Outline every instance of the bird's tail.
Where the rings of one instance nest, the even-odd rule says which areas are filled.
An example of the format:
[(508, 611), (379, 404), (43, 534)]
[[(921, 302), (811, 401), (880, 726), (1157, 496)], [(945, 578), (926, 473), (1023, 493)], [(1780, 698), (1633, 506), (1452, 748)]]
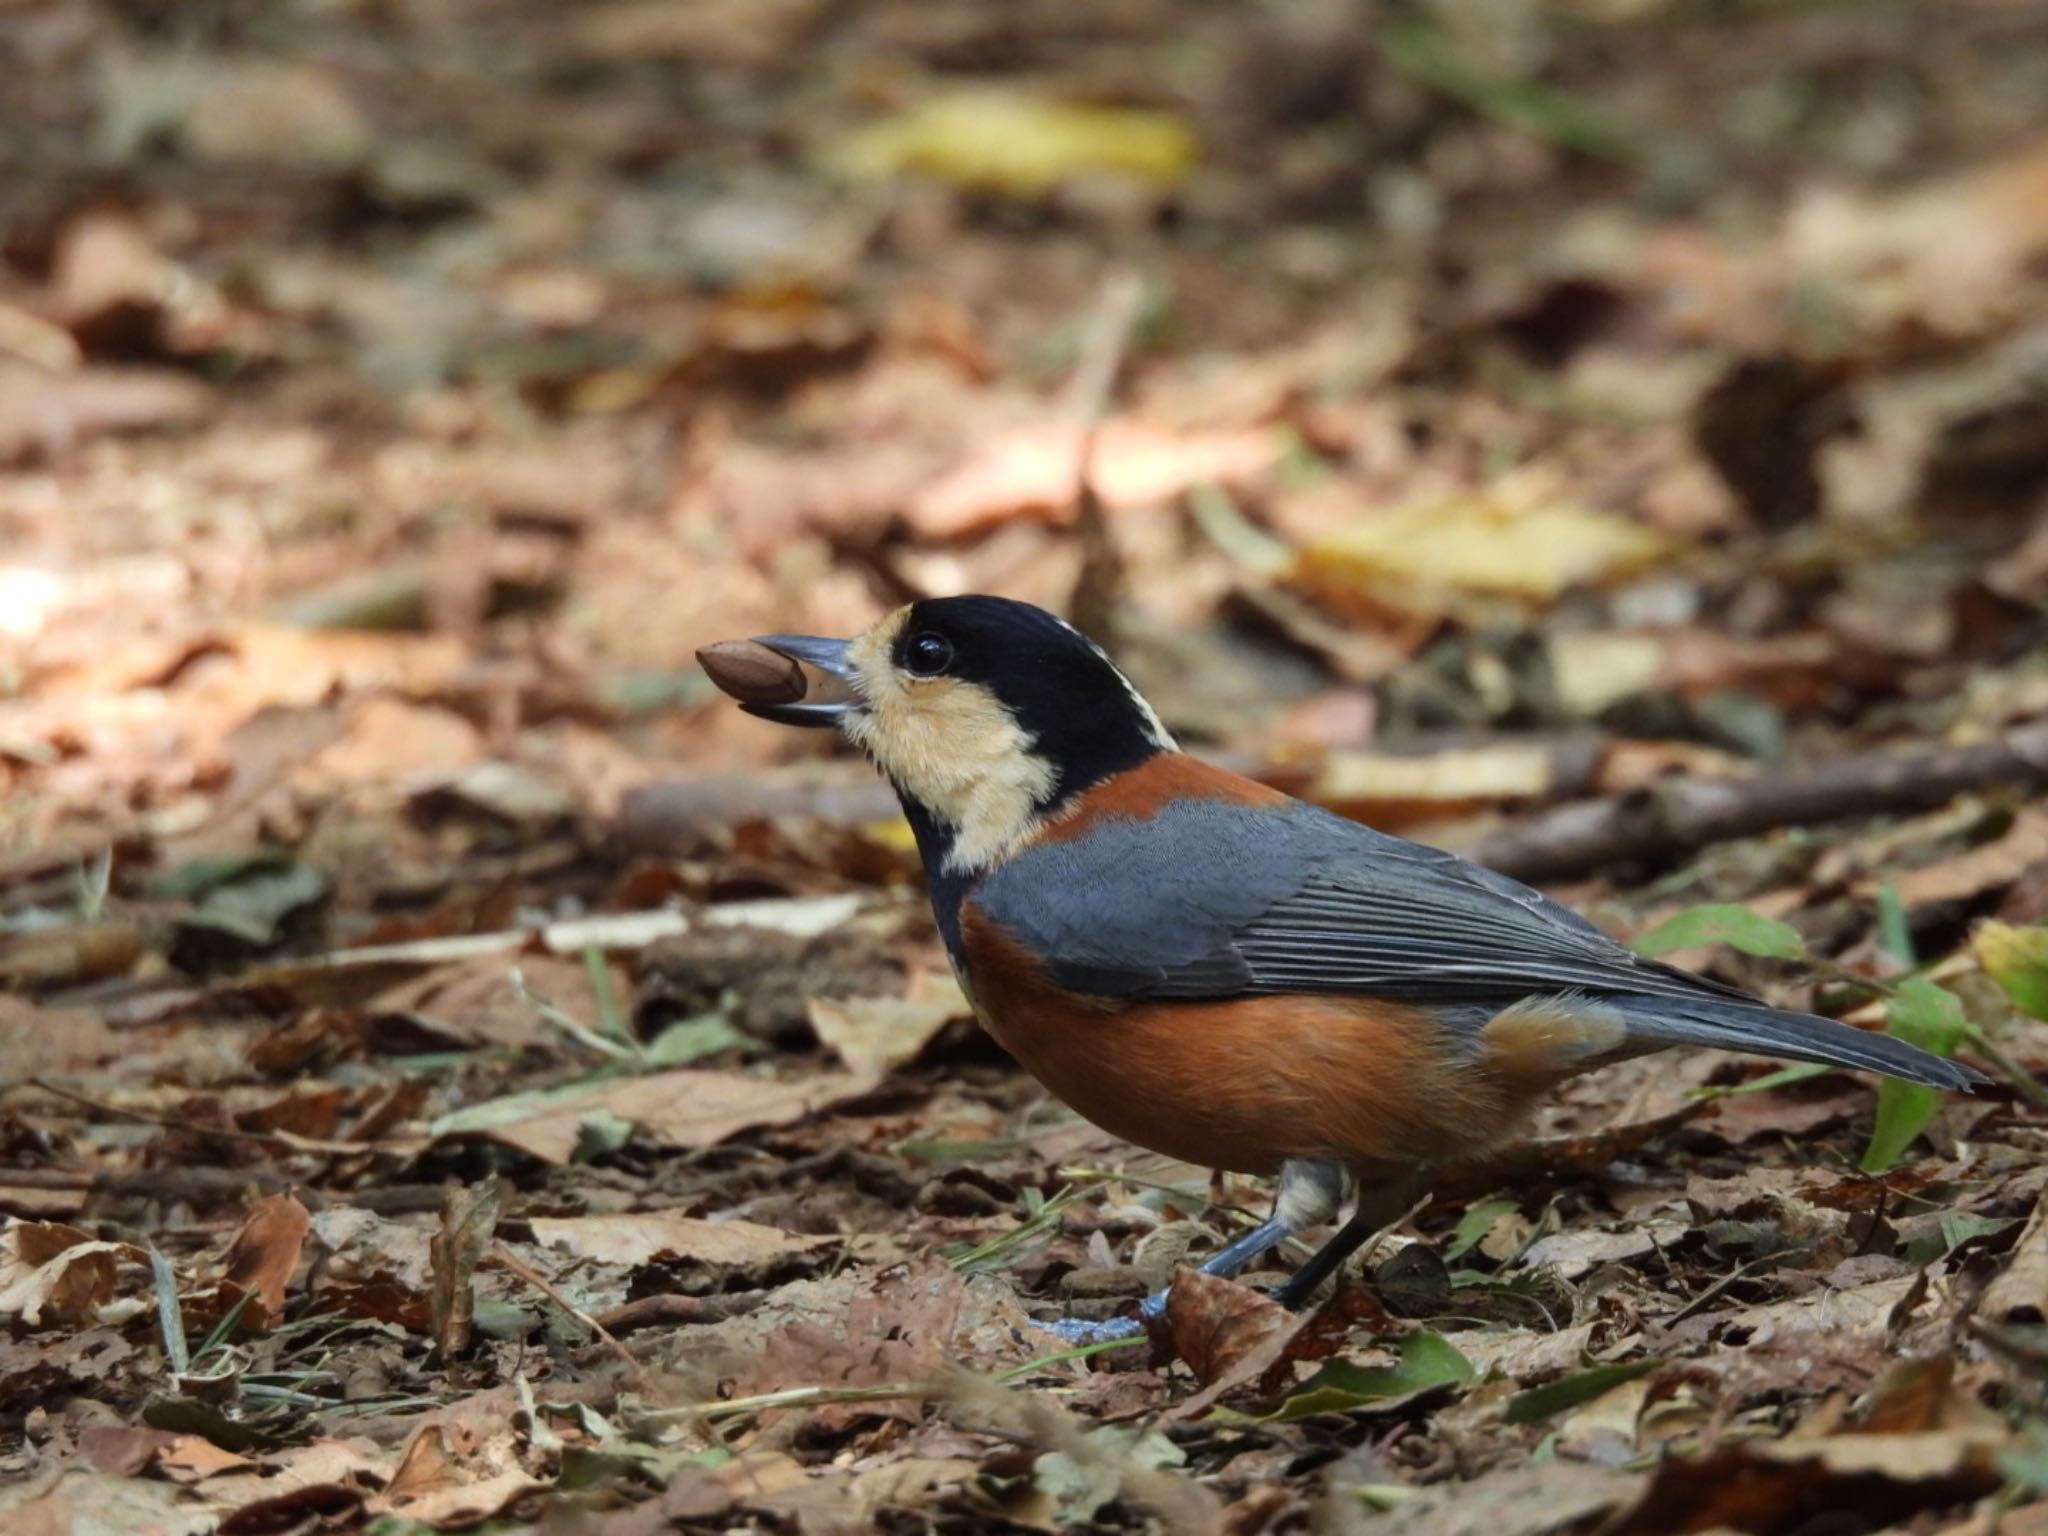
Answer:
[(1824, 1017), (1718, 1000), (1647, 997), (1615, 1000), (1625, 1012), (1631, 1038), (1650, 1046), (1694, 1045), (1865, 1070), (1937, 1088), (1969, 1091), (1989, 1081), (1980, 1073), (1890, 1035), (1871, 1032)]

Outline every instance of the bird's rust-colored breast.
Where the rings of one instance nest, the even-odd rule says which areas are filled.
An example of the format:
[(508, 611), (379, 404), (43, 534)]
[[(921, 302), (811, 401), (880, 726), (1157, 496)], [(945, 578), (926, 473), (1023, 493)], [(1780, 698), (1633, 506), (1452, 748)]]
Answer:
[(993, 1035), (1056, 1096), (1097, 1125), (1136, 1144), (1195, 1164), (1250, 1173), (1271, 1173), (1288, 1157), (1326, 1157), (1354, 1164), (1435, 1162), (1480, 1151), (1511, 1133), (1528, 1099), (1463, 1061), (1453, 1041), (1425, 1010), (1400, 1003), (1350, 996), (1299, 996), (1121, 1002), (1078, 996), (1051, 984), (1037, 960), (968, 899), (963, 908), (963, 940), (978, 1010)]

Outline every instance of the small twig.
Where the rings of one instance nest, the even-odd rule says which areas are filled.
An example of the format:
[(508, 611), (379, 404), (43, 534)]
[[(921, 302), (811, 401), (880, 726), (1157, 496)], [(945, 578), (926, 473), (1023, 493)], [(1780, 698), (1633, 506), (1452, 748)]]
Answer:
[(710, 1422), (766, 1410), (814, 1407), (898, 1399), (924, 1402), (944, 1394), (944, 1385), (934, 1382), (907, 1382), (864, 1387), (800, 1387), (736, 1398), (706, 1401), (669, 1408), (648, 1410), (639, 1417), (657, 1423), (680, 1419), (694, 1419)]
[[(501, 1242), (493, 1243), (488, 1257), (499, 1266), (534, 1288), (600, 1339), (623, 1364), (637, 1391), (647, 1398), (657, 1395), (659, 1389), (643, 1366), (603, 1324), (567, 1298), (551, 1283), (523, 1262)], [(691, 1423), (706, 1444), (718, 1443), (708, 1418), (687, 1406), (676, 1410), (656, 1410), (664, 1416)]]
[(255, 1142), (270, 1147), (283, 1147), (289, 1150), (305, 1150), (304, 1146), (277, 1132), (253, 1132), (234, 1127), (202, 1125), (149, 1114), (100, 1101), (42, 1078), (27, 1078), (21, 1084), (78, 1104), (101, 1115), (117, 1117), (167, 1130)]
[(532, 993), (525, 985), (521, 967), (509, 967), (508, 977), (515, 996), (539, 1017), (587, 1048), (617, 1062), (637, 1062), (642, 1054), (636, 1047), (623, 1045), (590, 1029), (558, 1006)]
[(1972, 1026), (1967, 1037), (1972, 1050), (1990, 1063), (2022, 1098), (2036, 1107), (2048, 1108), (2048, 1087), (2035, 1077), (2020, 1063), (1988, 1038), (1982, 1030)]
[(1417, 1216), (1432, 1205), (1435, 1197), (1432, 1192), (1425, 1191), (1402, 1215), (1381, 1225), (1362, 1246), (1354, 1261), (1361, 1270), (1367, 1266), (1387, 1237), (1412, 1223)]
[(666, 1293), (648, 1296), (624, 1303), (603, 1315), (598, 1321), (620, 1335), (655, 1327), (680, 1327), (714, 1323), (752, 1311), (768, 1299), (770, 1293), (762, 1291), (707, 1296), (697, 1296)]
[(654, 1395), (656, 1387), (643, 1366), (600, 1322), (567, 1298), (551, 1283), (527, 1265), (500, 1242), (493, 1245), (488, 1257), (496, 1264), (531, 1286), (598, 1337), (625, 1366), (637, 1389), (647, 1395)]
[(1075, 625), (1110, 649), (1114, 644), (1118, 602), (1125, 583), (1125, 567), (1091, 473), (1100, 429), (1111, 404), (1141, 307), (1144, 287), (1135, 273), (1124, 271), (1112, 276), (1097, 307), (1064, 399), (1067, 410), (1082, 426), (1076, 461), (1075, 528), (1083, 563), (1068, 607)]
[(1501, 829), (1459, 852), (1497, 870), (1525, 880), (1564, 879), (1615, 865), (1664, 862), (1714, 844), (1787, 826), (1805, 826), (1856, 817), (1931, 809), (1961, 794), (2001, 787), (2024, 789), (2048, 786), (2048, 719), (2011, 728), (2002, 738), (1962, 747), (1877, 751), (1742, 777), (1689, 777), (1666, 780), (1626, 794), (1567, 804)]
[(1006, 1231), (975, 1245), (952, 1257), (948, 1261), (954, 1270), (965, 1273), (1058, 1226), (1058, 1215), (1079, 1196), (1079, 1188), (1065, 1185), (1026, 1219)]
[[(1668, 864), (1702, 848), (1786, 827), (1928, 809), (1966, 793), (2048, 787), (2048, 719), (2016, 726), (1999, 739), (1959, 748), (1878, 751), (1746, 776), (1677, 776), (1623, 795), (1573, 800), (1514, 820), (1480, 839), (1453, 843), (1453, 850), (1520, 880), (1566, 879), (1616, 866)], [(637, 850), (668, 851), (690, 846), (708, 830), (762, 817), (798, 816), (832, 825), (855, 826), (894, 814), (894, 799), (885, 786), (850, 777), (843, 781), (807, 771), (651, 783), (626, 797), (620, 812), (620, 836)], [(1256, 778), (1284, 779), (1275, 765), (1230, 753), (1210, 759)]]
[(1101, 1340), (1051, 1354), (999, 1372), (994, 1379), (999, 1383), (1007, 1384), (1055, 1365), (1083, 1359), (1112, 1350), (1150, 1344), (1149, 1336), (1141, 1334), (1132, 1337)]
[(1668, 1329), (1695, 1315), (1732, 1286), (1768, 1265), (1781, 1263), (1811, 1251), (1811, 1249), (1762, 1255), (1722, 1277), (1660, 1325)]
[[(0, 1191), (8, 1188), (71, 1192), (97, 1197), (158, 1199), (195, 1204), (211, 1199), (239, 1199), (251, 1189), (270, 1192), (298, 1186), (301, 1182), (269, 1168), (224, 1169), (196, 1167), (134, 1169), (95, 1173), (61, 1169), (0, 1169)], [(438, 1209), (445, 1190), (435, 1185), (390, 1185), (329, 1194), (301, 1187), (302, 1198), (315, 1209), (344, 1204), (384, 1215), (414, 1214)]]

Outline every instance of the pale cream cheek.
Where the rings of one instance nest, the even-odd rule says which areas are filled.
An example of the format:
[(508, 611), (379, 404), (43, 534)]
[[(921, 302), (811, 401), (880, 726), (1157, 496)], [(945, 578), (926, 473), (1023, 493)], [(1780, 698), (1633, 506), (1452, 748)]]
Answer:
[(952, 829), (954, 836), (948, 867), (962, 870), (983, 867), (1030, 833), (1038, 823), (1037, 809), (1055, 781), (1050, 765), (1031, 753), (1031, 742), (1006, 709), (982, 688), (942, 679), (927, 683), (899, 678), (893, 668), (875, 671), (872, 656), (860, 657), (867, 709), (847, 719), (847, 736), (870, 755), (898, 788)]

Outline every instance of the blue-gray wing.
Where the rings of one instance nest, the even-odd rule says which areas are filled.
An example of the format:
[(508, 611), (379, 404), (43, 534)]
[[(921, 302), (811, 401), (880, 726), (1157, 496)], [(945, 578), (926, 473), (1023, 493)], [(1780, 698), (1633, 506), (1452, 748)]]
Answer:
[(1208, 998), (1296, 993), (1353, 993), (1421, 1002), (1487, 1001), (1550, 990), (1699, 999), (1704, 995), (1752, 1000), (1744, 993), (1638, 957), (1586, 920), (1524, 885), (1446, 853), (1372, 830), (1306, 804), (1262, 807), (1191, 798), (1164, 807), (1146, 821), (1106, 819), (1075, 840), (1034, 844), (983, 877), (970, 893), (973, 902), (1041, 960), (1057, 983), (1088, 995), (1131, 998)]

